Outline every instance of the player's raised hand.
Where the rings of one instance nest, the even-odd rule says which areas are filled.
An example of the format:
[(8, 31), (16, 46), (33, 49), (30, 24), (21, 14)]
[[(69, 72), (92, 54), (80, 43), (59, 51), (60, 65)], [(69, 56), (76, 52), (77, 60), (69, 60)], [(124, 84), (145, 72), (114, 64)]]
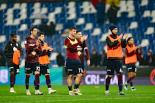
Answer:
[(88, 59), (87, 62), (87, 66), (90, 66), (90, 59)]
[(123, 39), (127, 40), (128, 39), (128, 35), (126, 34), (124, 34), (123, 37)]
[(48, 48), (49, 51), (53, 51), (54, 49), (51, 47)]
[(82, 42), (86, 40), (87, 40), (88, 36), (89, 35), (85, 35), (81, 37), (80, 41)]
[(121, 40), (123, 36), (122, 32), (119, 36), (119, 37)]
[(15, 47), (13, 47), (13, 51), (17, 51), (18, 49)]

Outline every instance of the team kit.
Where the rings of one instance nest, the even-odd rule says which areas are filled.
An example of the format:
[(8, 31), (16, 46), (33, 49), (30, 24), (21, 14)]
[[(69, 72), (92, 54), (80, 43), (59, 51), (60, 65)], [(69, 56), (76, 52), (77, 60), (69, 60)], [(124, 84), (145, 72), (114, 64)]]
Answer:
[[(122, 34), (118, 35), (118, 28), (113, 25), (109, 27), (110, 32), (112, 33), (108, 35), (106, 39), (107, 51), (107, 65), (106, 69), (107, 73), (105, 79), (105, 95), (109, 95), (110, 93), (110, 87), (109, 89), (111, 79), (115, 73), (116, 73), (118, 80), (118, 87), (119, 95), (125, 95), (123, 91), (123, 87), (126, 91), (128, 88), (129, 85), (131, 89), (133, 91), (135, 91), (136, 90), (133, 84), (133, 80), (136, 76), (136, 65), (135, 65), (137, 61), (137, 50), (139, 47), (134, 44), (134, 40), (133, 37), (128, 37), (128, 35), (124, 35)], [(49, 67), (50, 62), (49, 57), (53, 50), (53, 48), (45, 41), (45, 37), (46, 35), (42, 32), (39, 31), (37, 27), (32, 27), (30, 30), (30, 34), (26, 37), (25, 42), (25, 54), (26, 52), (25, 61), (25, 89), (26, 95), (32, 95), (30, 90), (29, 87), (29, 80), (32, 75), (34, 75), (34, 81), (35, 95), (43, 95), (43, 94), (40, 90), (40, 77), (41, 75), (45, 76), (47, 88), (48, 90), (48, 94), (52, 94), (56, 92), (56, 90), (52, 88), (50, 76), (50, 72)], [(90, 56), (89, 51), (87, 44), (88, 36), (84, 35), (74, 27), (70, 27), (69, 30), (68, 34), (64, 41), (64, 45), (66, 49), (66, 60), (64, 66), (64, 67), (67, 77), (68, 95), (74, 96), (75, 95), (82, 95), (81, 91), (80, 90), (80, 84), (86, 73), (85, 65), (89, 66), (91, 62), (90, 60)], [(5, 54), (10, 74), (10, 93), (16, 93), (15, 89), (14, 88), (16, 76), (19, 72), (20, 59), (23, 52), (21, 45), (18, 41), (17, 39), (17, 35), (13, 33), (13, 34), (9, 35), (11, 36), (10, 41), (6, 44), (5, 49)], [(128, 70), (128, 77), (125, 83), (123, 85), (122, 74), (122, 66), (124, 62)], [(125, 48), (125, 52), (124, 53), (123, 48)]]

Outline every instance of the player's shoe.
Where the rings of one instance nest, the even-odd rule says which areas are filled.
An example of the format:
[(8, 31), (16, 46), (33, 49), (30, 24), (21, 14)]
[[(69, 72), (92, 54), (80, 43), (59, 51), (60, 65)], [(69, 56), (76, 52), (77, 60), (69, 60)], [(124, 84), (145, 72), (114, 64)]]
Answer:
[(82, 95), (82, 94), (79, 89), (74, 89), (74, 91), (73, 91), (75, 95)]
[(109, 90), (106, 90), (105, 93), (105, 95), (109, 95), (110, 91), (109, 93)]
[(128, 90), (128, 86), (127, 82), (125, 82), (124, 87), (125, 90)]
[(16, 92), (12, 86), (10, 89), (10, 93), (16, 93)]
[(35, 95), (43, 95), (43, 93), (39, 90), (35, 90)]
[(31, 95), (31, 92), (28, 90), (26, 90), (26, 95)]
[(125, 95), (124, 92), (120, 91), (119, 94), (120, 95)]
[(136, 91), (135, 87), (132, 86), (131, 89), (131, 91)]
[(72, 96), (74, 96), (75, 95), (73, 91), (69, 91), (69, 95)]
[(48, 94), (52, 94), (56, 92), (57, 91), (51, 88), (48, 88)]

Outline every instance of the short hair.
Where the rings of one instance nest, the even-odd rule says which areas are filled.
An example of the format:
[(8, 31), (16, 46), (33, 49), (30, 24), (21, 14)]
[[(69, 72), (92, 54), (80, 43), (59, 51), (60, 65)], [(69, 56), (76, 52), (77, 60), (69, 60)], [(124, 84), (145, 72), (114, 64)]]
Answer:
[(11, 38), (18, 35), (15, 34), (17, 33), (12, 33), (10, 34)]
[(111, 31), (116, 28), (118, 27), (114, 25), (110, 26), (109, 28)]
[(133, 39), (133, 37), (129, 37), (127, 40), (127, 42), (132, 39)]
[(76, 27), (70, 27), (69, 30), (71, 30), (75, 29), (76, 31)]
[(77, 33), (81, 32), (77, 30), (76, 33)]
[(34, 30), (35, 29), (39, 29), (36, 27), (32, 27), (30, 30), (30, 32)]
[(45, 35), (43, 32), (39, 32), (38, 36)]

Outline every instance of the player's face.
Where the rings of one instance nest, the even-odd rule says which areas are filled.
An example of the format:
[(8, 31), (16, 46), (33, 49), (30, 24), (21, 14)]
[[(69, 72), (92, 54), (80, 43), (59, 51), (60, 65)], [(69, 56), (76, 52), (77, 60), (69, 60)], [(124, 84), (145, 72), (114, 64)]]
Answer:
[(118, 30), (117, 28), (113, 29), (112, 32), (113, 34), (117, 34)]
[(82, 37), (82, 33), (80, 32), (79, 31), (76, 35), (76, 38), (81, 38)]
[(75, 37), (76, 33), (76, 29), (72, 29), (70, 32), (71, 35)]
[(134, 39), (133, 38), (129, 40), (128, 43), (130, 44), (134, 44)]
[(38, 32), (38, 29), (36, 28), (34, 28), (31, 32), (32, 35), (36, 37)]
[(44, 35), (40, 35), (39, 38), (42, 42), (43, 41), (45, 40), (45, 36)]
[(12, 41), (17, 42), (17, 36), (16, 35), (12, 37)]

